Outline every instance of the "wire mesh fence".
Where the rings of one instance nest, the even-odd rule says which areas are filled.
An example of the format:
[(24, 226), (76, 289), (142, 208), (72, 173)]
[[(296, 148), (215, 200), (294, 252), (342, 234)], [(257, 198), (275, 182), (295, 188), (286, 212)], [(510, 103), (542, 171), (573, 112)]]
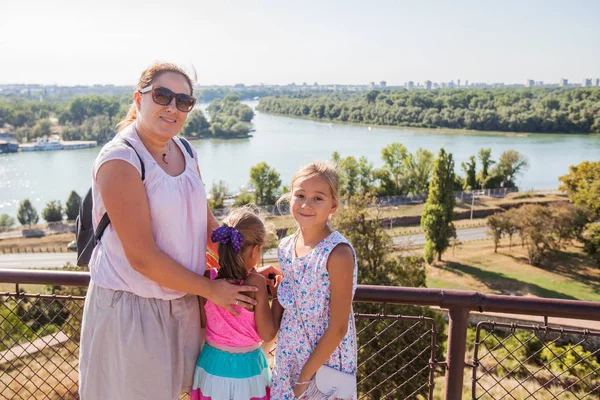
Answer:
[(511, 399), (515, 400), (534, 399), (559, 399), (563, 400), (578, 399), (600, 399), (600, 332), (535, 325), (524, 325), (489, 322), (481, 322), (477, 326), (473, 359), (472, 388), (472, 399)]
[[(0, 296), (0, 399), (78, 399), (78, 368), (79, 340), (84, 296), (75, 296), (5, 293)], [(430, 398), (433, 388), (436, 355), (438, 350), (436, 320), (430, 317), (379, 313), (356, 313), (359, 364), (357, 375), (359, 399), (382, 399), (386, 398), (401, 399)], [(367, 308), (373, 310), (386, 310), (381, 304)], [(275, 345), (268, 350), (271, 360), (275, 353)], [(180, 399), (189, 399), (189, 395), (183, 394)]]
[(53, 295), (5, 293), (0, 296), (0, 399), (77, 399), (78, 383), (78, 370), (79, 336), (84, 297)]

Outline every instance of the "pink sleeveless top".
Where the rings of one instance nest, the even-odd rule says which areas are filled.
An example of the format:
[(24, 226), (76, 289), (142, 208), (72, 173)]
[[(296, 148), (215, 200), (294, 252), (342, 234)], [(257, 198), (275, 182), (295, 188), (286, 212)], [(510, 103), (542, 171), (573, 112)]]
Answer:
[[(169, 176), (157, 163), (140, 140), (134, 122), (117, 135), (130, 141), (135, 150), (115, 140), (108, 142), (101, 150), (94, 163), (92, 172), (93, 224), (95, 229), (105, 212), (104, 203), (97, 184), (96, 175), (101, 166), (108, 161), (115, 160), (125, 161), (135, 167), (141, 175), (141, 166), (136, 151), (142, 159), (145, 167), (145, 180), (143, 181), (149, 205), (153, 237), (158, 247), (169, 256), (186, 268), (200, 275), (204, 274), (206, 261), (207, 223), (207, 203), (204, 185), (197, 171), (198, 161), (197, 153), (193, 150), (194, 158), (190, 156), (178, 138), (173, 139), (174, 144), (179, 147), (185, 159), (186, 167), (179, 176)], [(139, 273), (130, 266), (113, 225), (109, 224), (100, 241), (93, 251), (89, 265), (92, 280), (98, 286), (114, 290), (131, 292), (141, 297), (173, 300), (186, 294), (162, 286)]]
[[(206, 338), (207, 342), (219, 345), (234, 347), (246, 347), (262, 343), (262, 340), (258, 334), (255, 320), (254, 313), (240, 306), (232, 306), (240, 314), (236, 317), (228, 311), (207, 300), (205, 306), (205, 311), (207, 323), (206, 330)], [(210, 279), (213, 280), (216, 278), (218, 271), (214, 269), (210, 269)]]

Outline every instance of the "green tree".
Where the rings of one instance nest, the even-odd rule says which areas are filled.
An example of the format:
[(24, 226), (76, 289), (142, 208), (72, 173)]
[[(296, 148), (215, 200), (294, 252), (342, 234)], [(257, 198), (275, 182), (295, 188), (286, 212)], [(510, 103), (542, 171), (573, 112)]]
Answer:
[(567, 195), (574, 204), (589, 208), (592, 214), (593, 219), (600, 218), (600, 161), (594, 162), (585, 161), (575, 166), (569, 166), (569, 173), (559, 178), (562, 183), (559, 189), (567, 192)]
[(250, 193), (240, 193), (235, 199), (234, 206), (236, 207), (240, 207), (246, 205), (255, 204), (255, 200), (254, 196)]
[(355, 194), (359, 191), (360, 185), (360, 167), (355, 157), (349, 156), (339, 161), (338, 167), (339, 173), (341, 179), (340, 190), (340, 194), (343, 196), (349, 195), (351, 196)]
[(28, 199), (24, 199), (20, 204), (18, 209), (17, 218), (21, 225), (30, 225), (35, 224), (39, 221), (39, 217), (36, 210)]
[(65, 213), (67, 220), (72, 221), (76, 219), (79, 213), (80, 206), (81, 202), (81, 198), (74, 189), (70, 194), (65, 204)]
[(0, 230), (4, 229), (8, 229), (13, 226), (16, 222), (14, 218), (9, 216), (8, 214), (4, 214), (0, 215)]
[(478, 156), (482, 167), (480, 172), (477, 177), (479, 186), (481, 189), (485, 189), (489, 187), (489, 181), (491, 177), (490, 175), (491, 171), (491, 167), (495, 162), (491, 158), (491, 148), (483, 148), (478, 152)]
[(229, 195), (228, 187), (225, 181), (219, 180), (215, 185), (214, 181), (210, 191), (210, 195), (209, 204), (213, 210), (224, 207), (224, 202), (225, 198)]
[(495, 214), (488, 217), (487, 224), (488, 228), (487, 232), (489, 236), (491, 236), (494, 242), (494, 251), (496, 254), (498, 246), (503, 234), (504, 230), (504, 216), (500, 214)]
[(469, 157), (469, 161), (465, 163), (466, 162), (461, 162), (461, 167), (465, 174), (463, 186), (462, 186), (464, 190), (475, 190), (478, 186), (476, 167), (476, 159), (473, 155)]
[(262, 162), (250, 168), (250, 180), (254, 189), (255, 201), (257, 205), (271, 205), (275, 203), (278, 190), (281, 184), (281, 181), (279, 173), (264, 162)]
[(210, 125), (206, 118), (201, 110), (196, 109), (189, 113), (185, 124), (180, 134), (185, 137), (203, 137), (210, 136)]
[(31, 136), (34, 138), (42, 137), (51, 135), (52, 134), (50, 121), (47, 119), (41, 119), (43, 120), (38, 120), (33, 128)]
[(383, 169), (389, 171), (389, 176), (393, 185), (393, 193), (389, 193), (388, 195), (401, 195), (405, 194), (405, 186), (403, 182), (403, 178), (405, 173), (406, 165), (409, 154), (405, 146), (400, 143), (393, 143), (381, 149), (382, 158), (384, 162), (384, 166)]
[(529, 164), (527, 157), (515, 150), (507, 150), (502, 153), (499, 158), (495, 172), (500, 178), (502, 187), (516, 187), (516, 176), (522, 174), (528, 168)]
[(360, 189), (360, 193), (365, 193), (369, 191), (373, 188), (374, 178), (374, 173), (373, 164), (369, 162), (365, 156), (361, 156), (358, 161), (358, 177)]
[(584, 251), (588, 254), (593, 257), (596, 262), (597, 266), (600, 267), (600, 223), (592, 223), (587, 225), (585, 230), (583, 234), (584, 242)]
[(516, 214), (516, 209), (510, 209), (502, 214), (502, 228), (503, 232), (509, 236), (509, 249), (512, 249), (512, 241), (513, 237), (519, 230), (517, 220), (518, 216)]
[(42, 217), (48, 222), (55, 222), (62, 221), (63, 217), (62, 204), (58, 201), (54, 200), (47, 203), (46, 206), (42, 212)]
[(375, 102), (380, 92), (376, 90), (372, 90), (368, 92), (367, 92), (365, 96), (368, 104), (376, 103)]
[(522, 236), (527, 248), (529, 264), (536, 266), (540, 266), (544, 260), (549, 251), (556, 249), (558, 245), (554, 231), (553, 218), (552, 212), (549, 208), (538, 205), (526, 205), (521, 207), (519, 212), (520, 220), (519, 222), (522, 226)]
[(424, 207), (421, 220), (421, 224), (425, 232), (426, 243), (425, 244), (425, 260), (430, 264), (433, 260), (436, 253), (437, 255), (437, 260), (441, 261), (442, 255), (449, 246), (451, 238), (455, 237), (456, 233), (453, 221), (455, 203), (454, 182), (455, 178), (454, 173), (454, 161), (451, 153), (446, 153), (442, 147), (434, 164), (432, 180), (429, 186), (429, 191), (427, 200)]
[(408, 182), (409, 192), (412, 194), (422, 194), (427, 193), (433, 167), (434, 159), (434, 154), (427, 150), (421, 148), (416, 151), (415, 155), (409, 154), (408, 155), (405, 162), (406, 166), (406, 173), (405, 178)]

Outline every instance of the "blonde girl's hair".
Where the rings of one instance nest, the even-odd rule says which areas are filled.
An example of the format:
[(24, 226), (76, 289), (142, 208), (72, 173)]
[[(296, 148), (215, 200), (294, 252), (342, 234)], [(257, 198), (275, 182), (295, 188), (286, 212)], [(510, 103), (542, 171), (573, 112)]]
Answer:
[(298, 169), (292, 178), (288, 194), (287, 192), (279, 198), (276, 204), (281, 213), (281, 207), (284, 202), (289, 202), (295, 183), (301, 181), (317, 176), (325, 180), (329, 187), (334, 204), (339, 206), (340, 202), (339, 189), (339, 176), (336, 165), (329, 161), (314, 161)]
[(225, 218), (222, 225), (236, 229), (242, 235), (242, 242), (240, 251), (236, 254), (232, 243), (223, 244), (219, 243), (218, 249), (219, 263), (220, 267), (218, 272), (217, 279), (222, 279), (243, 280), (247, 278), (248, 272), (243, 256), (244, 251), (251, 247), (258, 246), (262, 247), (267, 242), (268, 232), (262, 220), (259, 216), (251, 207), (245, 206), (246, 207), (234, 208)]
[[(190, 77), (182, 68), (172, 63), (155, 63), (142, 72), (138, 83), (135, 90), (138, 91), (149, 86), (160, 76), (165, 73), (170, 72), (181, 74), (185, 79), (189, 85), (190, 89), (190, 95), (193, 95), (193, 89), (195, 78), (193, 81)], [(135, 103), (132, 102), (124, 119), (122, 120), (116, 125), (117, 131), (120, 131), (135, 121), (137, 117), (137, 109)]]

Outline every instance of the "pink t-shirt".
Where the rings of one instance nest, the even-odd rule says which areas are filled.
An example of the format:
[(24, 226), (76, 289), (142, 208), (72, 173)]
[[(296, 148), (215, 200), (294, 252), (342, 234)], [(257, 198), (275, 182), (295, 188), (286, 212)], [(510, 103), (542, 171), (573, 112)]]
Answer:
[[(167, 174), (156, 162), (142, 143), (134, 127), (135, 122), (116, 135), (126, 139), (131, 143), (143, 161), (145, 169), (145, 177), (144, 184), (149, 204), (153, 237), (158, 247), (164, 252), (186, 268), (201, 275), (205, 272), (207, 231), (207, 201), (204, 185), (197, 171), (197, 152), (193, 152), (194, 158), (190, 157), (178, 138), (173, 139), (185, 157), (186, 169), (179, 175), (174, 177)], [(93, 251), (89, 265), (91, 277), (96, 285), (106, 288), (131, 292), (142, 297), (169, 300), (181, 297), (185, 294), (161, 286), (136, 271), (130, 266), (113, 226), (109, 224), (100, 241)], [(134, 150), (113, 139), (104, 146), (97, 157), (92, 168), (93, 224), (95, 229), (106, 211), (97, 185), (96, 176), (98, 170), (106, 162), (113, 160), (123, 160), (134, 166), (141, 173), (140, 162)]]
[[(232, 306), (240, 314), (236, 317), (228, 311), (207, 300), (204, 307), (207, 322), (206, 329), (206, 338), (207, 342), (219, 345), (234, 347), (247, 347), (263, 342), (258, 333), (254, 313), (240, 306)], [(216, 269), (210, 269), (210, 280), (216, 279), (217, 273)]]

